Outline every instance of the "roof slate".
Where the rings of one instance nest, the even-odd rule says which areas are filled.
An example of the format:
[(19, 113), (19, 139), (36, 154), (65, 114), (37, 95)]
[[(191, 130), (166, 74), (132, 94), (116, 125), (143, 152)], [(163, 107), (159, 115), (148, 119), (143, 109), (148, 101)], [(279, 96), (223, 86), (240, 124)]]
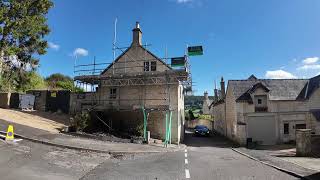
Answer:
[(234, 95), (237, 100), (249, 100), (252, 98), (251, 97), (247, 95), (250, 90), (250, 89), (254, 89), (255, 86), (260, 83), (264, 86), (269, 90), (269, 99), (272, 100), (296, 100), (298, 96), (309, 80), (305, 79), (257, 79), (255, 80), (251, 78), (252, 79), (244, 80), (230, 80), (228, 84), (228, 88), (232, 88), (233, 95)]

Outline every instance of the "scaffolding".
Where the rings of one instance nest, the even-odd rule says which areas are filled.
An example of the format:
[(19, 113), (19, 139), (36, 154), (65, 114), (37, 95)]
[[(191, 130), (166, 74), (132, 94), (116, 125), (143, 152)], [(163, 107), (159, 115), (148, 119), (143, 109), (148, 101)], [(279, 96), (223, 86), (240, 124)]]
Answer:
[[(89, 111), (108, 110), (112, 109), (118, 111), (134, 110), (139, 111), (141, 110), (143, 114), (143, 125), (144, 123), (143, 136), (146, 141), (147, 135), (147, 125), (149, 113), (153, 111), (160, 111), (165, 112), (166, 131), (165, 140), (165, 145), (170, 144), (171, 140), (172, 111), (175, 111), (171, 105), (170, 94), (170, 89), (171, 85), (181, 85), (185, 88), (183, 94), (187, 91), (192, 90), (192, 86), (190, 68), (190, 64), (187, 55), (185, 64), (182, 68), (176, 69), (172, 68), (171, 64), (167, 64), (166, 61), (171, 58), (166, 57), (164, 58), (146, 58), (146, 56), (139, 58), (134, 58), (126, 53), (127, 50), (123, 51), (124, 48), (118, 48), (114, 42), (113, 47), (114, 45), (113, 51), (117, 50), (122, 53), (118, 58), (124, 56), (125, 60), (124, 62), (116, 61), (114, 52), (114, 60), (110, 63), (97, 63), (95, 56), (93, 62), (89, 64), (74, 65), (74, 72), (75, 76), (74, 79), (76, 86), (85, 90), (90, 94), (91, 98), (82, 100), (81, 103), (86, 105), (86, 106)], [(144, 97), (125, 99), (118, 98), (112, 99), (105, 99), (100, 88), (104, 87), (140, 87), (144, 94)], [(147, 98), (147, 92), (146, 88), (149, 86), (159, 86), (165, 86), (164, 98)], [(156, 67), (163, 66), (167, 67), (165, 71), (157, 72), (159, 71), (150, 71), (146, 72), (144, 71), (145, 65), (141, 65), (141, 62), (151, 61), (155, 61), (159, 60), (163, 63), (158, 63)], [(109, 129), (112, 129), (112, 123), (107, 123), (98, 117)], [(156, 101), (160, 103), (156, 105), (146, 105), (148, 101)], [(139, 107), (132, 107), (130, 101), (139, 102)], [(131, 72), (130, 69), (136, 69), (138, 68), (142, 70), (139, 72)], [(113, 105), (109, 106), (109, 104), (113, 104), (118, 103), (118, 108), (113, 109)], [(111, 69), (112, 73), (105, 73), (106, 69)], [(121, 106), (121, 102), (127, 102), (129, 106), (123, 105)], [(144, 45), (145, 53), (150, 52), (146, 49), (147, 45)], [(131, 62), (130, 66), (127, 65)]]

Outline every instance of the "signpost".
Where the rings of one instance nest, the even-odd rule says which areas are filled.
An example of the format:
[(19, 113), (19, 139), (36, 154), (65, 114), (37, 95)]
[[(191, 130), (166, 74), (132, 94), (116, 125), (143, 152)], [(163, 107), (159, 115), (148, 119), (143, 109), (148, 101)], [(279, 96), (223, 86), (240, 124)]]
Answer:
[(171, 58), (171, 67), (184, 67), (186, 62), (186, 58), (184, 57), (174, 57), (176, 58)]
[(188, 55), (191, 56), (203, 55), (203, 47), (201, 46), (191, 46), (189, 47), (188, 48)]

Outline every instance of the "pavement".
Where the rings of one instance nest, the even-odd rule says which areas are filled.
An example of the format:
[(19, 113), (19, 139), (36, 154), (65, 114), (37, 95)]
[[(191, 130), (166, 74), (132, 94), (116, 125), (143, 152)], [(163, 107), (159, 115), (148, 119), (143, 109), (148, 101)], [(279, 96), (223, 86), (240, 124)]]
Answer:
[(274, 180), (286, 180), (301, 179), (278, 170), (242, 155), (232, 150), (234, 146), (231, 142), (220, 136), (214, 135), (211, 137), (195, 137), (189, 131), (185, 136), (186, 149), (175, 152), (153, 154), (149, 154), (138, 158), (120, 161), (107, 161), (97, 166), (81, 178), (83, 180), (95, 179), (122, 180), (136, 180), (140, 179), (151, 180), (178, 180), (183, 179), (206, 180), (216, 179), (229, 180), (256, 180)]
[(5, 133), (6, 130), (9, 124), (12, 124), (14, 127), (15, 136), (24, 139), (48, 145), (56, 146), (62, 148), (67, 148), (77, 150), (83, 150), (96, 152), (116, 154), (127, 153), (148, 153), (171, 152), (176, 151), (184, 148), (184, 145), (171, 145), (167, 148), (164, 148), (162, 144), (154, 144), (152, 145), (128, 143), (121, 143), (105, 141), (87, 138), (79, 137), (46, 131), (41, 129), (34, 128), (27, 126), (6, 121), (0, 119), (0, 133)]
[(298, 157), (292, 156), (291, 152), (287, 153), (289, 154), (288, 156), (284, 156), (283, 151), (285, 150), (274, 151), (276, 150), (260, 149), (259, 150), (253, 149), (249, 149), (242, 147), (238, 148), (232, 148), (237, 152), (242, 153), (250, 158), (251, 158), (280, 170), (288, 173), (293, 174), (304, 179), (320, 179), (320, 159), (318, 158), (302, 157)]

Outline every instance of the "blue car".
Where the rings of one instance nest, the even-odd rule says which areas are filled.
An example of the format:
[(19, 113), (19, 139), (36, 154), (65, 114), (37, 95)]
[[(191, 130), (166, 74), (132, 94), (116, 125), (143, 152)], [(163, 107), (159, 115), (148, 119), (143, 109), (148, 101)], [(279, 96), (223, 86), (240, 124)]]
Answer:
[(197, 125), (194, 129), (195, 136), (196, 135), (205, 136), (209, 136), (210, 132), (208, 128), (206, 126), (202, 125)]

